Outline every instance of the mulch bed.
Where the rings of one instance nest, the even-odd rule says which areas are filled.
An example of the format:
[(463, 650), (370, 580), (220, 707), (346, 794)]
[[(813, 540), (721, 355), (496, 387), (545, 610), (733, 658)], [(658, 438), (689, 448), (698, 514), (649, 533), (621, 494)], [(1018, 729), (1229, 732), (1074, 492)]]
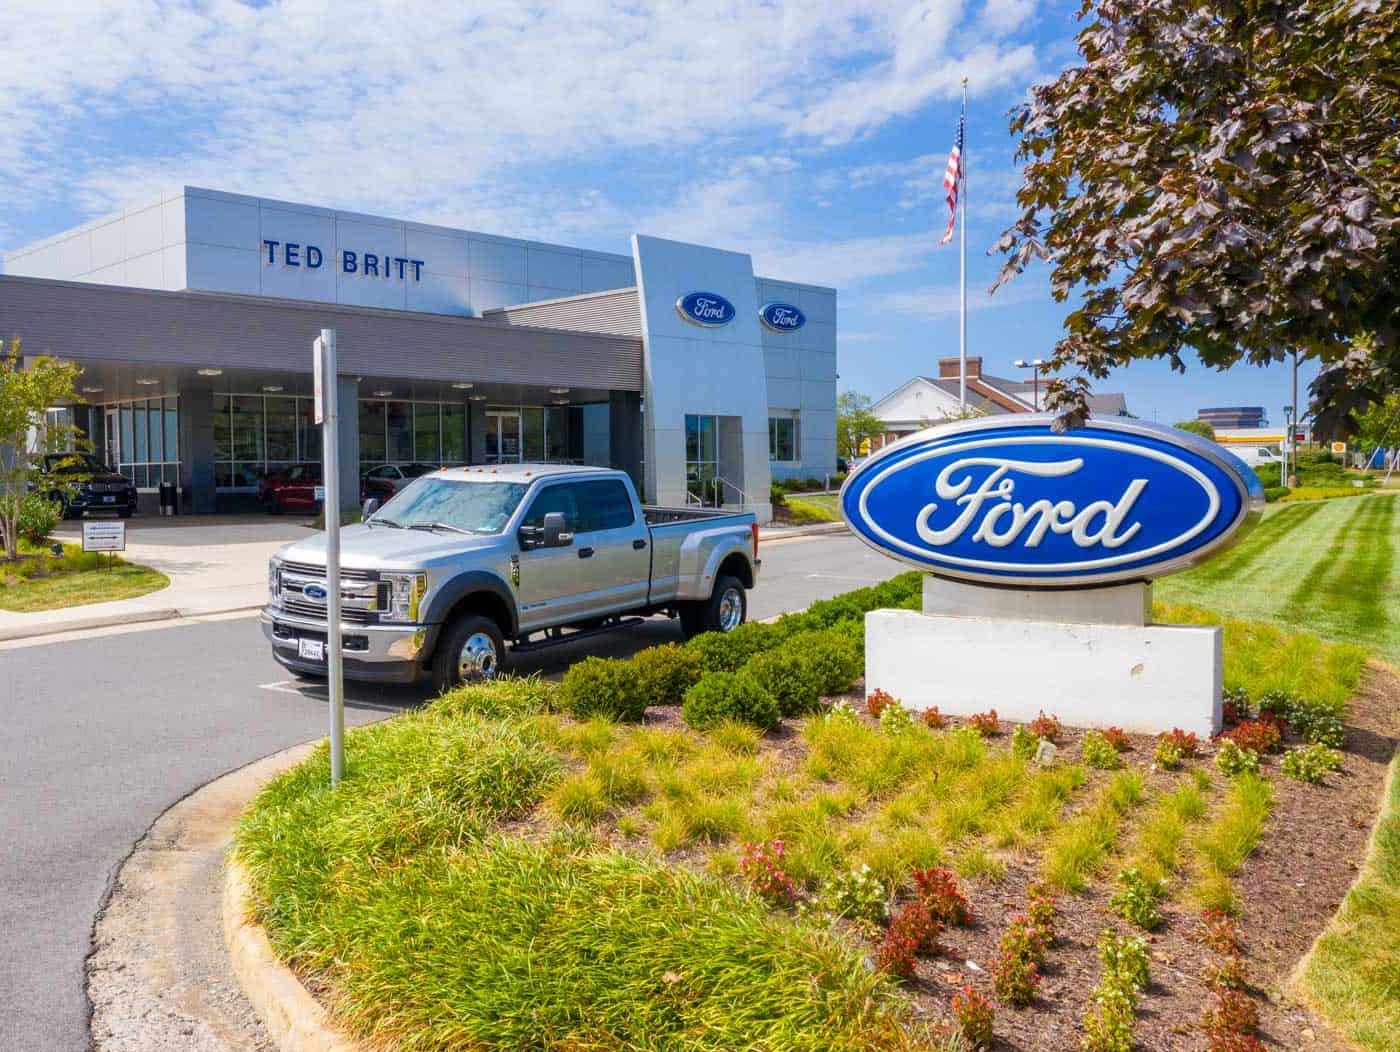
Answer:
[[(1272, 782), (1276, 802), (1257, 849), (1234, 879), (1243, 907), (1239, 922), (1245, 937), (1249, 976), (1260, 1011), (1260, 1038), (1269, 1048), (1327, 1050), (1351, 1047), (1288, 992), (1290, 975), (1342, 901), (1362, 866), (1389, 764), (1400, 741), (1400, 675), (1372, 663), (1349, 707), (1342, 769), (1315, 786), (1282, 776), (1278, 756), (1266, 757), (1262, 771)], [(1081, 895), (1057, 895), (1056, 943), (1048, 955), (1037, 1000), (1026, 1008), (1010, 1008), (995, 1001), (989, 971), (998, 939), (1011, 916), (1025, 909), (1028, 889), (1040, 879), (1036, 859), (1010, 859), (1000, 880), (984, 878), (962, 882), (977, 915), (973, 926), (945, 930), (939, 941), (946, 952), (935, 958), (920, 958), (915, 980), (906, 986), (919, 1017), (951, 1023), (951, 995), (970, 985), (994, 1002), (998, 1052), (1066, 1052), (1080, 1048), (1082, 1020), (1102, 973), (1096, 944), (1104, 928), (1138, 934), (1108, 909), (1114, 866)], [(1182, 875), (1173, 884), (1179, 900), (1161, 903), (1165, 924), (1149, 935), (1152, 984), (1141, 997), (1135, 1027), (1136, 1048), (1164, 1052), (1200, 1052), (1207, 1044), (1198, 1020), (1214, 997), (1199, 978), (1204, 967), (1217, 958), (1197, 941), (1199, 914), (1184, 894), (1190, 876)], [(1182, 773), (1151, 770), (1154, 737), (1134, 735), (1124, 762), (1142, 771), (1150, 797), (1181, 784)], [(780, 753), (779, 765), (801, 763), (800, 721), (788, 720), (764, 739), (764, 748)], [(678, 707), (655, 707), (646, 712), (647, 725), (684, 728)], [(1062, 760), (1077, 760), (1082, 729), (1066, 728), (1058, 740)], [(703, 866), (705, 850), (672, 852), (672, 864)], [(844, 698), (866, 720), (862, 687)], [(1188, 765), (1210, 764), (1213, 750), (1204, 742), (1204, 756)], [(645, 839), (628, 842), (615, 845), (646, 849)]]
[[(1282, 777), (1275, 756), (1263, 768), (1274, 786), (1277, 801), (1257, 850), (1234, 879), (1244, 907), (1239, 921), (1246, 939), (1246, 957), (1260, 1010), (1260, 1037), (1270, 1048), (1322, 1050), (1350, 1047), (1288, 992), (1289, 977), (1339, 905), (1362, 866), (1389, 763), (1400, 740), (1400, 676), (1372, 664), (1349, 708), (1343, 769), (1316, 786)], [(952, 993), (965, 984), (980, 990), (996, 1004), (996, 1049), (1053, 1052), (1079, 1049), (1084, 1014), (1102, 974), (1096, 944), (1101, 930), (1134, 931), (1108, 910), (1109, 882), (1101, 879), (1084, 894), (1057, 897), (1056, 946), (1049, 952), (1039, 995), (1033, 1004), (1020, 1010), (995, 1003), (988, 971), (998, 939), (1011, 915), (1024, 909), (1028, 887), (1039, 878), (1033, 863), (1011, 864), (1002, 880), (966, 882), (966, 892), (979, 913), (974, 927), (946, 930), (940, 942), (949, 950), (942, 958), (920, 961), (917, 980), (911, 989), (922, 1015), (948, 1021)], [(1135, 1029), (1136, 1047), (1149, 1050), (1202, 1050), (1207, 1044), (1198, 1022), (1213, 996), (1197, 977), (1214, 956), (1193, 937), (1200, 928), (1197, 912), (1183, 902), (1163, 904), (1164, 925), (1149, 937), (1152, 984), (1141, 999)], [(1151, 739), (1135, 739), (1135, 750), (1124, 759), (1140, 766), (1151, 762)], [(1180, 775), (1146, 772), (1150, 789), (1170, 788)], [(1071, 750), (1080, 732), (1068, 730), (1062, 740)]]

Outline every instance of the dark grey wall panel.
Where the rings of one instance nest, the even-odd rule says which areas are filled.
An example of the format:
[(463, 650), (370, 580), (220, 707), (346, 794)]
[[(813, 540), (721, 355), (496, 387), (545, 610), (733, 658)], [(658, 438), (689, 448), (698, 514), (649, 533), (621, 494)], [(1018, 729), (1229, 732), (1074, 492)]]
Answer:
[(211, 293), (155, 291), (0, 275), (0, 335), (23, 337), (26, 352), (76, 360), (254, 369), (309, 371), (311, 342), (323, 327), (336, 329), (341, 372), (418, 380), (445, 381), (466, 377), (503, 383), (640, 391), (642, 378), (641, 338), (594, 332), (563, 332), (496, 321)]

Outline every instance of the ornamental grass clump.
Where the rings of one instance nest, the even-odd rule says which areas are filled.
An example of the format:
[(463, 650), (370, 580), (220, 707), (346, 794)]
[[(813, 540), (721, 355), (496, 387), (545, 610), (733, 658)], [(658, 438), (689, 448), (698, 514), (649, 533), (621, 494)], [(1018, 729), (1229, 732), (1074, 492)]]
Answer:
[(703, 729), (731, 719), (766, 729), (776, 726), (780, 718), (776, 700), (748, 672), (712, 672), (706, 674), (686, 692), (682, 713), (683, 720), (693, 728)]
[(1013, 728), (1010, 739), (1010, 748), (1012, 755), (1024, 761), (1029, 761), (1034, 757), (1041, 739), (1026, 727), (1019, 725)]

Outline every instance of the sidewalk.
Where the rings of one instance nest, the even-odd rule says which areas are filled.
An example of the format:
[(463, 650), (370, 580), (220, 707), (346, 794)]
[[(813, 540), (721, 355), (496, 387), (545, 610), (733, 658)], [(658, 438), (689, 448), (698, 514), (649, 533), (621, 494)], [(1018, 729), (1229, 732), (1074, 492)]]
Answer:
[[(0, 641), (115, 625), (213, 614), (261, 607), (266, 597), (267, 558), (282, 545), (311, 533), (298, 517), (273, 518), (262, 516), (203, 516), (166, 518), (147, 517), (128, 520), (126, 560), (155, 568), (170, 577), (170, 586), (140, 597), (30, 613), (0, 612)], [(81, 523), (65, 521), (55, 533), (55, 537), (71, 544), (80, 542)]]

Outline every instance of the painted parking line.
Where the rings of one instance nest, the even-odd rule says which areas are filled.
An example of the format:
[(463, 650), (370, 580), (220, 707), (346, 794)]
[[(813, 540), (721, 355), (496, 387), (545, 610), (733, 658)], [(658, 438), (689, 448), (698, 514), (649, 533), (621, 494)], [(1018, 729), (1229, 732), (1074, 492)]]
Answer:
[(283, 680), (258, 685), (258, 689), (273, 691), (303, 697), (307, 696), (308, 692), (313, 693), (319, 691), (324, 694), (326, 688), (315, 685), (302, 684), (295, 680)]

